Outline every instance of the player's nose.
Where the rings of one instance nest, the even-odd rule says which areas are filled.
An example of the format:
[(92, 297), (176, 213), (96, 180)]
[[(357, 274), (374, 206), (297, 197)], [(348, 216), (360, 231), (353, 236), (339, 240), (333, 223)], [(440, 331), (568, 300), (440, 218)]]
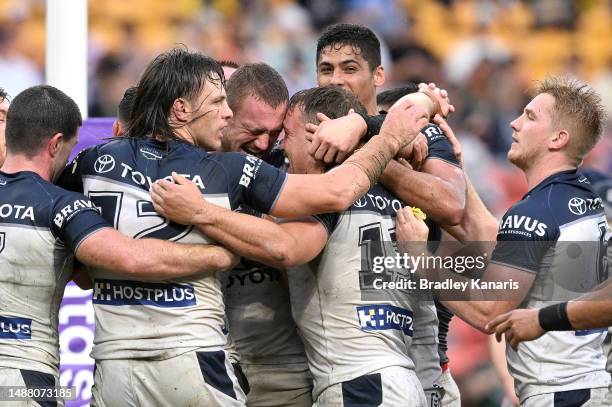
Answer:
[(253, 144), (258, 150), (263, 152), (268, 150), (270, 143), (270, 138), (269, 134), (265, 133), (267, 134), (262, 134), (257, 137), (254, 141)]

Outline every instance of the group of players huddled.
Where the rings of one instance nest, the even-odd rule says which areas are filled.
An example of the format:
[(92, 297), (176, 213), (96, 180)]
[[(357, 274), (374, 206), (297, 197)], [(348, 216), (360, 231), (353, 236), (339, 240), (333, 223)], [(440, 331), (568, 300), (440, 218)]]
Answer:
[[(92, 288), (95, 317), (93, 406), (460, 406), (460, 394), (450, 372), (446, 338), (453, 313), (480, 330), (507, 336), (507, 360), (521, 406), (611, 406), (610, 378), (602, 345), (612, 318), (612, 293), (607, 280), (606, 244), (610, 236), (603, 203), (578, 166), (600, 137), (605, 117), (598, 94), (576, 80), (554, 77), (541, 82), (533, 99), (514, 122), (509, 160), (524, 172), (530, 191), (498, 221), (487, 210), (462, 169), (462, 151), (445, 118), (453, 109), (446, 92), (431, 84), (412, 85), (376, 94), (385, 79), (378, 40), (371, 30), (359, 25), (339, 24), (328, 27), (316, 43), (317, 87), (289, 94), (283, 78), (265, 62), (238, 66), (179, 48), (160, 54), (144, 70), (137, 85), (127, 90), (113, 130), (118, 137), (87, 149), (66, 165), (82, 122), (78, 107), (68, 96), (52, 86), (35, 86), (1, 103), (0, 118), (6, 117), (6, 153), (0, 144), (0, 386), (59, 387), (58, 311), (66, 283), (72, 279), (83, 288)], [(414, 252), (416, 247), (435, 252), (436, 243), (451, 238), (471, 248), (475, 242), (498, 241), (480, 281), (515, 281), (519, 288), (510, 296), (472, 287), (467, 301), (403, 289), (376, 291), (373, 276), (396, 282), (407, 270), (390, 268), (373, 275), (372, 257)], [(549, 291), (550, 281), (566, 271), (563, 242), (587, 242), (571, 277), (582, 286), (557, 302)], [(435, 278), (462, 280), (471, 277), (438, 268)], [(62, 400), (29, 400), (22, 405), (58, 406)], [(432, 279), (431, 270), (415, 270), (420, 277)], [(422, 209), (427, 221), (415, 215), (414, 207)], [(585, 301), (572, 301), (587, 291)]]

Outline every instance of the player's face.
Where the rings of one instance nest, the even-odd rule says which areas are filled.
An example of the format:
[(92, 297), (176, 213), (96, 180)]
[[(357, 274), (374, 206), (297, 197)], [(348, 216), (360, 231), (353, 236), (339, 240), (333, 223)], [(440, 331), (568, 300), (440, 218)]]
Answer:
[(266, 153), (272, 148), (283, 128), (283, 121), (287, 107), (286, 103), (274, 108), (261, 101), (257, 100), (254, 96), (247, 96), (239, 108), (235, 113), (233, 118), (225, 130), (222, 142), (223, 151), (239, 152), (248, 153), (260, 157)]
[(523, 113), (510, 124), (513, 130), (513, 142), (508, 153), (508, 160), (520, 168), (524, 169), (533, 164), (538, 162), (547, 152), (547, 144), (550, 136), (554, 134), (551, 118), (551, 111), (555, 101), (553, 96), (544, 93), (535, 97), (524, 109)]
[[(322, 50), (317, 66), (317, 82), (318, 86), (339, 86), (353, 93), (366, 108), (371, 109), (371, 106), (376, 107), (376, 87), (381, 86), (384, 82), (384, 76), (382, 66), (378, 67), (372, 72), (367, 61), (362, 56), (360, 51), (349, 44), (341, 47), (330, 45)], [(369, 112), (373, 114), (377, 112)]]
[(305, 122), (303, 112), (298, 106), (288, 111), (283, 124), (285, 132), (283, 142), (284, 150), (289, 162), (289, 173), (299, 174), (316, 173), (316, 161), (308, 152), (309, 143), (306, 137), (307, 133), (305, 129)]
[(222, 130), (226, 128), (233, 114), (227, 103), (225, 89), (220, 83), (214, 83), (207, 80), (200, 94), (194, 101), (185, 103), (186, 109), (190, 114), (189, 121), (185, 126), (195, 144), (210, 151), (219, 150), (221, 146), (222, 134)]
[(6, 117), (7, 112), (9, 105), (8, 101), (4, 100), (0, 105), (0, 168), (3, 164), (5, 159), (6, 153), (5, 137)]

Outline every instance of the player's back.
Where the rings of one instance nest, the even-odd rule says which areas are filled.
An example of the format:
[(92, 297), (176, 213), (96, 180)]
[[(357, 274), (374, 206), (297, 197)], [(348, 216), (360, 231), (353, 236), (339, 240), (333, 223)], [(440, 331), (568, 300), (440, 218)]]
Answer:
[(59, 360), (59, 347), (57, 330), (59, 306), (65, 286), (72, 273), (73, 256), (71, 250), (59, 237), (58, 230), (75, 211), (74, 205), (87, 206), (92, 204), (77, 194), (64, 191), (32, 172), (21, 172), (10, 174), (0, 172), (0, 366), (38, 371), (57, 375)]
[[(395, 250), (390, 243), (395, 238), (395, 213), (404, 205), (381, 185), (375, 185), (369, 192), (343, 213), (317, 216), (328, 230), (329, 236), (326, 247), (316, 259), (289, 272), (289, 281), (293, 314), (303, 338), (314, 382), (313, 394), (315, 398), (328, 386), (353, 379), (387, 367), (395, 366), (412, 369), (414, 365), (407, 355), (413, 331), (412, 320), (412, 299), (408, 292), (401, 290), (384, 292), (374, 289), (374, 276), (388, 282), (398, 279), (397, 270), (389, 269), (380, 274), (372, 274), (372, 258), (376, 256), (394, 256)], [(362, 260), (362, 249), (365, 256)]]
[[(533, 189), (504, 215), (501, 223), (496, 252), (501, 244), (501, 253), (514, 244), (525, 245), (520, 259), (501, 261), (526, 270), (533, 270), (532, 264), (538, 263), (534, 283), (522, 305), (526, 308), (537, 308), (557, 302), (573, 299), (595, 287), (603, 278), (603, 241), (607, 239), (608, 231), (601, 198), (592, 190), (587, 180), (577, 171), (564, 171), (549, 177)], [(605, 334), (604, 330), (587, 331), (548, 332), (539, 339), (521, 344), (517, 352), (508, 347), (508, 359), (510, 371), (515, 378), (517, 390), (521, 399), (537, 394), (607, 386), (609, 377), (604, 370), (605, 361), (601, 347)], [(500, 257), (494, 251), (493, 260), (498, 262)]]
[[(241, 188), (251, 180), (246, 173), (250, 162), (255, 163), (256, 159), (238, 154), (210, 154), (189, 144), (177, 141), (165, 143), (150, 139), (121, 139), (85, 150), (64, 173), (63, 182), (77, 189), (81, 188), (102, 210), (102, 215), (124, 234), (137, 238), (156, 238), (187, 243), (209, 243), (208, 239), (191, 226), (185, 226), (169, 222), (155, 213), (148, 190), (152, 182), (162, 178), (169, 179), (174, 171), (193, 181), (202, 191), (210, 202), (229, 208), (237, 207), (242, 198)], [(97, 359), (150, 358), (164, 359), (197, 349), (217, 350), (225, 346), (224, 323), (224, 308), (220, 282), (216, 273), (206, 274), (162, 282), (131, 281), (104, 270), (93, 270), (94, 290), (93, 301), (96, 313), (96, 331), (93, 357)], [(250, 169), (252, 175), (255, 164)]]

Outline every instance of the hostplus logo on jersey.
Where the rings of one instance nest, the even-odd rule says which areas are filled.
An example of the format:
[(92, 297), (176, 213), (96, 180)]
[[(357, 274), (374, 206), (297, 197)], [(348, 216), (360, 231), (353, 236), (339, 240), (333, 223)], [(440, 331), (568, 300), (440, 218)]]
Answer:
[(187, 307), (196, 305), (195, 288), (190, 284), (172, 284), (152, 283), (124, 280), (96, 279), (94, 284), (93, 303), (101, 305), (113, 305), (117, 306), (128, 305), (144, 305), (167, 308)]
[(373, 305), (358, 306), (357, 311), (359, 322), (362, 330), (367, 331), (376, 331), (393, 329), (402, 331), (406, 335), (413, 336), (413, 312), (409, 310), (386, 304), (377, 304)]
[(25, 318), (9, 317), (0, 317), (0, 339), (31, 339), (32, 329), (31, 330), (32, 320)]
[(99, 157), (94, 164), (94, 170), (98, 173), (100, 174), (107, 173), (113, 170), (115, 166), (115, 159), (111, 156), (107, 154)]

